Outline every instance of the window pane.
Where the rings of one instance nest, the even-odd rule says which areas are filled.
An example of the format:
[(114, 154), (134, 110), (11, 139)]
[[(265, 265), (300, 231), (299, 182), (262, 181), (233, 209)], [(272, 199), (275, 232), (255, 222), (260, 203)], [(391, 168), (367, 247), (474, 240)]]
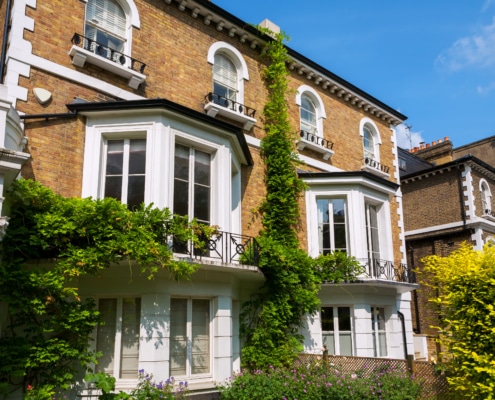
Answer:
[(95, 368), (96, 372), (104, 372), (114, 376), (114, 359), (115, 347), (116, 325), (117, 299), (100, 299), (98, 305), (98, 309), (101, 315), (102, 323), (98, 324), (97, 333), (97, 339), (96, 350), (102, 353), (102, 356), (98, 359), (98, 363)]
[(181, 145), (175, 145), (175, 160), (174, 173), (174, 177), (179, 179), (189, 181), (189, 148)]
[(194, 300), (193, 298), (192, 303), (192, 374), (208, 373), (210, 370), (210, 344), (209, 335), (210, 313), (210, 304), (209, 300)]
[(194, 167), (195, 167), (194, 173), (195, 177), (195, 182), (206, 186), (210, 186), (210, 154), (209, 154), (196, 150), (195, 153), (195, 163)]
[(334, 227), (335, 243), (335, 248), (334, 250), (344, 251), (345, 253), (346, 249), (346, 232), (345, 225), (335, 225)]
[(173, 213), (184, 216), (189, 214), (189, 205), (188, 200), (189, 196), (188, 189), (188, 182), (180, 181), (175, 179), (174, 190), (174, 198)]
[(123, 171), (124, 140), (109, 140), (107, 143), (107, 156), (106, 175), (121, 175)]
[(339, 331), (351, 331), (351, 324), (350, 307), (338, 307)]
[(141, 300), (138, 298), (123, 298), (122, 314), (121, 365), (120, 378), (137, 378), (138, 372), (139, 350), (140, 324), (140, 318)]
[(145, 176), (130, 176), (128, 182), (128, 187), (127, 204), (130, 209), (133, 209), (141, 205), (144, 201), (145, 180)]
[(122, 176), (107, 176), (105, 180), (105, 184), (104, 197), (109, 197), (114, 198), (120, 201), (122, 200)]
[(386, 333), (384, 332), (379, 332), (379, 355), (382, 357), (387, 356), (387, 352)]
[(195, 184), (194, 203), (194, 217), (200, 221), (204, 223), (210, 223), (210, 188), (202, 186), (196, 185)]
[(187, 299), (171, 299), (170, 322), (170, 376), (182, 375), (186, 375), (187, 343)]
[(333, 331), (334, 329), (334, 322), (333, 307), (322, 307), (321, 310), (321, 315), (322, 331)]
[(129, 150), (129, 174), (145, 174), (146, 158), (146, 140), (142, 139), (131, 139), (129, 145), (130, 149)]
[(328, 350), (329, 354), (333, 355), (336, 354), (335, 351), (334, 334), (333, 332), (331, 333), (323, 333), (322, 337), (323, 345), (326, 345)]
[(352, 336), (351, 332), (339, 332), (340, 351), (339, 355), (348, 356), (352, 356)]

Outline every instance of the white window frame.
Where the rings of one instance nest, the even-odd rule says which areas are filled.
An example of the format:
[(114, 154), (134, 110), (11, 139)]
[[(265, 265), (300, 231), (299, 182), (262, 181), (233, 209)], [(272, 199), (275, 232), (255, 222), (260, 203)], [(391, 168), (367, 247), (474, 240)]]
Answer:
[[(233, 64), (237, 71), (237, 93), (235, 101), (245, 107), (250, 105), (245, 104), (245, 92), (244, 83), (249, 80), (249, 72), (243, 56), (235, 47), (225, 42), (220, 41), (211, 45), (207, 54), (207, 61), (212, 67), (212, 87), (213, 85), (213, 77), (214, 73), (213, 69), (215, 64), (215, 54), (221, 54), (229, 59)], [(244, 130), (250, 130), (256, 122), (255, 117), (246, 114), (235, 107), (227, 107), (217, 103), (212, 99), (207, 102), (204, 107), (207, 114), (212, 117), (219, 115), (243, 124)]]
[[(389, 342), (387, 324), (388, 318), (387, 307), (381, 306), (372, 305), (370, 308), (371, 321), (370, 319), (371, 326), (371, 330), (373, 345), (374, 357), (383, 358), (388, 357), (389, 351)], [(377, 329), (377, 322), (375, 317), (376, 313), (373, 313), (375, 309), (383, 310), (383, 329)], [(380, 348), (380, 334), (384, 334), (385, 340), (385, 354), (379, 354)]]
[[(176, 378), (190, 378), (199, 379), (212, 376), (213, 372), (213, 346), (214, 330), (213, 321), (214, 317), (213, 310), (213, 301), (211, 298), (195, 297), (188, 297), (172, 296), (171, 300), (174, 299), (182, 299), (187, 300), (186, 333), (187, 339), (186, 370), (186, 375), (173, 375), (169, 369), (170, 376), (174, 376)], [(209, 303), (209, 323), (208, 327), (209, 333), (209, 372), (200, 374), (192, 374), (192, 350), (191, 346), (192, 330), (192, 304), (193, 300), (207, 300)], [(172, 305), (170, 305), (169, 315), (171, 316), (172, 309)], [(172, 365), (172, 361), (170, 358), (170, 369)], [(170, 324), (172, 324), (171, 317), (170, 318)]]
[[(100, 297), (96, 300), (98, 305), (99, 301), (107, 299), (112, 300), (116, 300), (117, 309), (116, 310), (116, 319), (113, 357), (114, 357), (113, 373), (110, 374), (121, 384), (127, 382), (137, 382), (139, 366), (135, 378), (120, 378), (121, 359), (122, 355), (121, 351), (122, 343), (123, 300), (128, 298), (139, 299), (141, 307), (140, 306), (139, 339), (139, 345), (141, 340), (142, 299), (140, 296), (126, 295), (127, 296), (105, 297)], [(94, 334), (94, 348), (97, 349), (98, 341), (98, 327), (96, 327)], [(138, 354), (138, 364), (139, 362), (139, 352)]]
[[(301, 108), (302, 104), (302, 98), (305, 97), (309, 99), (313, 104), (315, 108), (316, 120), (316, 135), (323, 138), (323, 120), (326, 119), (326, 114), (324, 104), (322, 99), (318, 93), (311, 87), (307, 85), (301, 85), (297, 90), (295, 100), (295, 104)], [(299, 113), (300, 123), (301, 124), (301, 117)]]
[[(333, 325), (334, 329), (333, 333), (334, 345), (334, 353), (331, 353), (329, 348), (329, 354), (351, 356), (355, 356), (355, 338), (354, 340), (355, 331), (353, 313), (353, 307), (349, 305), (323, 305), (320, 310), (320, 316), (323, 308), (333, 308)], [(350, 323), (351, 327), (350, 333), (351, 345), (351, 354), (341, 354), (340, 337), (340, 332), (349, 332), (340, 330), (338, 308), (349, 308)], [(324, 343), (323, 338), (326, 332), (331, 332), (329, 331), (323, 331), (323, 323), (321, 323), (322, 337), (322, 343)]]
[[(111, 72), (128, 80), (128, 86), (134, 89), (138, 88), (140, 84), (146, 80), (146, 75), (130, 68), (130, 60), (126, 58), (125, 63), (122, 65), (118, 62), (113, 61), (108, 59), (80, 46), (77, 42), (71, 48), (68, 53), (72, 58), (72, 65), (83, 68), (86, 63), (92, 64)], [(133, 0), (116, 0), (126, 15), (126, 23), (124, 47), (122, 53), (131, 58), (132, 40), (132, 32), (133, 28), (140, 29), (140, 20), (137, 8)], [(84, 25), (86, 20), (85, 14)], [(87, 0), (83, 0), (86, 4)]]
[[(333, 229), (337, 223), (334, 220), (334, 214), (333, 209), (334, 205), (332, 200), (342, 200), (344, 203), (345, 232), (346, 249), (345, 250), (346, 254), (348, 252), (349, 240), (348, 212), (347, 199), (346, 197), (338, 196), (334, 196), (330, 197), (317, 197), (316, 202), (321, 200), (328, 201), (328, 214), (329, 221), (328, 223), (329, 227)], [(330, 236), (330, 253), (340, 249), (336, 249), (335, 240), (335, 235), (333, 232), (329, 234)], [(320, 226), (320, 222), (318, 220), (318, 235), (322, 234)], [(319, 254), (323, 254), (323, 248), (318, 244)], [(318, 208), (317, 213), (319, 214)], [(319, 243), (319, 236), (318, 241)]]
[[(363, 154), (363, 164), (362, 169), (381, 177), (387, 178), (389, 177), (389, 173), (382, 171), (381, 167), (380, 154), (380, 147), (382, 143), (380, 133), (377, 125), (372, 119), (368, 118), (362, 118), (360, 122), (359, 133), (361, 137), (362, 148)], [(373, 141), (372, 145), (373, 149), (373, 153), (372, 157), (367, 156), (367, 151), (364, 144), (365, 136), (365, 130), (368, 131), (371, 136)]]
[[(307, 148), (321, 154), (324, 160), (328, 160), (335, 153), (332, 149), (333, 145), (330, 141), (324, 139), (323, 124), (323, 120), (326, 119), (326, 114), (323, 101), (317, 92), (311, 87), (307, 85), (303, 85), (298, 88), (294, 103), (299, 107), (299, 123), (300, 127), (299, 136), (297, 143), (297, 149), (300, 150)], [(302, 127), (304, 123), (302, 122), (301, 115), (302, 101), (305, 97), (312, 103), (315, 108), (316, 124), (315, 126), (316, 132), (306, 132)]]
[[(130, 140), (134, 139), (138, 139), (147, 140), (143, 137), (124, 137), (120, 139), (105, 137), (103, 144), (104, 147), (103, 152), (101, 175), (100, 181), (101, 181), (99, 198), (103, 198), (105, 190), (106, 170), (107, 161), (108, 153), (108, 140), (123, 140), (124, 142), (123, 158), (122, 185), (122, 190), (121, 199), (117, 199), (123, 202), (121, 203), (127, 204), (127, 197), (129, 177), (129, 156)], [(146, 187), (146, 177), (148, 174), (147, 165), (145, 165), (145, 189)], [(146, 153), (149, 151), (148, 146), (146, 146)], [(146, 192), (146, 189), (144, 194), (143, 192), (143, 199)]]
[(223, 55), (232, 62), (237, 71), (237, 92), (236, 101), (239, 103), (244, 104), (244, 81), (249, 81), (249, 72), (245, 61), (241, 53), (233, 46), (225, 42), (216, 42), (209, 48), (207, 56), (207, 61), (213, 67), (215, 63), (215, 54), (219, 53)]

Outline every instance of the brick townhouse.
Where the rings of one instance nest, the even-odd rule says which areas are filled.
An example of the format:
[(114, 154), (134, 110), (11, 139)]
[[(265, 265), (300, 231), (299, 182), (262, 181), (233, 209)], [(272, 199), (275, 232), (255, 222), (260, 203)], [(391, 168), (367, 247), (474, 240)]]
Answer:
[[(239, 310), (243, 302), (264, 282), (263, 273), (254, 265), (239, 265), (239, 253), (222, 245), (228, 240), (244, 245), (257, 235), (261, 224), (252, 213), (264, 196), (263, 165), (260, 159), (260, 141), (264, 135), (262, 110), (268, 94), (261, 73), (266, 61), (260, 53), (269, 37), (261, 34), (249, 24), (207, 0), (45, 0), (20, 0), (2, 3), (2, 13), (11, 23), (2, 51), (4, 61), (1, 99), (3, 146), (13, 161), (0, 169), (4, 191), (16, 176), (35, 179), (64, 196), (115, 197), (131, 206), (145, 202), (219, 226), (223, 233), (216, 238), (217, 250), (197, 261), (187, 248), (177, 249), (176, 254), (204, 264), (189, 282), (174, 283), (164, 274), (151, 281), (134, 276), (130, 286), (128, 269), (115, 265), (101, 277), (81, 280), (80, 293), (95, 298), (107, 322), (95, 332), (95, 346), (105, 354), (97, 367), (117, 377), (117, 389), (133, 387), (139, 368), (153, 374), (157, 381), (172, 376), (187, 379), (193, 389), (208, 390), (240, 368)], [(339, 285), (323, 284), (320, 293), (322, 314), (304, 320), (304, 352), (321, 353), (324, 343), (336, 355), (402, 358), (413, 353), (411, 292), (415, 287), (407, 265), (395, 127), (407, 117), (289, 47), (290, 92), (287, 98), (296, 151), (304, 163), (299, 174), (308, 186), (301, 207), (300, 242), (312, 257), (332, 251), (344, 251), (360, 260), (366, 270), (357, 283)], [(276, 31), (277, 26), (266, 20), (262, 24)], [(2, 221), (7, 225), (7, 206)], [(122, 314), (130, 315), (123, 326)], [(115, 345), (127, 340), (126, 348)]]
[[(406, 244), (408, 253), (408, 266), (421, 270), (423, 257), (430, 255), (447, 256), (464, 242), (473, 245), (475, 249), (482, 249), (485, 242), (495, 239), (495, 214), (492, 210), (492, 192), (495, 192), (495, 174), (493, 149), (492, 145), (494, 138), (488, 138), (453, 149), (453, 144), (447, 137), (408, 151), (399, 148), (399, 154)], [(439, 350), (435, 341), (436, 331), (431, 326), (438, 326), (438, 312), (427, 299), (435, 294), (423, 285), (412, 293), (412, 323), (414, 331), (415, 354), (418, 359), (437, 359)]]

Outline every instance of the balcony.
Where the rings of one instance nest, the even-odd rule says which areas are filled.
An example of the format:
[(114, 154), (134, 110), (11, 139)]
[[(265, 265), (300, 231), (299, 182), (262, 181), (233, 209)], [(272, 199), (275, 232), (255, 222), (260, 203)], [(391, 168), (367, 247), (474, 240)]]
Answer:
[(207, 114), (212, 117), (219, 115), (232, 120), (242, 123), (245, 130), (250, 130), (256, 122), (255, 116), (256, 110), (220, 95), (210, 92), (205, 97), (205, 104), (204, 108)]
[(297, 149), (301, 151), (307, 148), (322, 154), (323, 159), (327, 160), (334, 154), (333, 147), (333, 143), (315, 134), (311, 133), (307, 131), (301, 130), (299, 133), (300, 138), (297, 142)]
[(136, 90), (139, 85), (145, 81), (146, 77), (144, 71), (146, 64), (138, 60), (101, 44), (93, 40), (79, 34), (75, 33), (71, 40), (73, 45), (68, 54), (73, 57), (72, 64), (79, 67), (84, 67), (86, 62), (90, 63), (124, 78), (128, 80), (128, 86)]
[(173, 252), (179, 255), (186, 255), (190, 258), (201, 259), (199, 260), (207, 259), (211, 261), (217, 261), (223, 264), (240, 264), (254, 266), (258, 266), (259, 262), (259, 246), (255, 238), (248, 236), (236, 234), (228, 232), (219, 231), (210, 239), (205, 241), (205, 248), (196, 248), (190, 243), (179, 240), (173, 236), (172, 245)]
[(416, 283), (416, 277), (414, 271), (405, 264), (400, 264), (396, 267), (392, 261), (373, 259), (357, 259), (365, 269), (365, 274), (367, 278), (385, 280), (396, 282), (413, 284)]
[(482, 217), (491, 221), (495, 221), (495, 212), (488, 208), (487, 208), (483, 210), (483, 214)]
[(362, 168), (361, 169), (369, 172), (384, 178), (389, 177), (389, 167), (383, 164), (382, 164), (378, 161), (369, 157), (365, 157), (364, 160), (364, 164)]

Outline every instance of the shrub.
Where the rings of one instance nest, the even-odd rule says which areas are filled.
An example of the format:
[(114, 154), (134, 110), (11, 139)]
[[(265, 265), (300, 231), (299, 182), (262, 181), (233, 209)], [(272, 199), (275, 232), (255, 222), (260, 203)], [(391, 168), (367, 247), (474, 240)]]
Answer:
[(417, 382), (406, 372), (387, 366), (371, 374), (358, 373), (344, 374), (331, 366), (314, 366), (292, 369), (286, 369), (270, 368), (267, 372), (259, 371), (250, 372), (244, 371), (227, 380), (223, 385), (219, 386), (222, 400), (245, 400), (258, 399), (269, 400), (273, 399), (292, 400), (355, 400), (377, 399), (398, 400), (411, 400), (421, 398), (421, 385)]

